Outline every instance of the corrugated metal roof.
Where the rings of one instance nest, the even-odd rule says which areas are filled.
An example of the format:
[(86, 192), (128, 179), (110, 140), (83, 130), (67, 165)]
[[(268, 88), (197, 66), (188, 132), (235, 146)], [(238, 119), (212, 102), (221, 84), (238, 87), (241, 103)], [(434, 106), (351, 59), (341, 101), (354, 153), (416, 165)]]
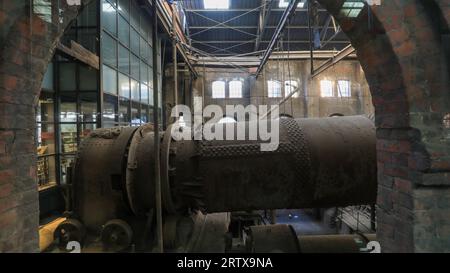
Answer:
[[(190, 36), (193, 46), (211, 54), (220, 55), (229, 55), (247, 53), (252, 53), (255, 49), (255, 42), (257, 37), (260, 14), (260, 10), (263, 3), (269, 4), (270, 0), (230, 0), (230, 6), (228, 10), (204, 10), (203, 0), (183, 0), (182, 5), (184, 9), (188, 23)], [(306, 9), (298, 9), (288, 26), (289, 30), (285, 29), (283, 49), (292, 51), (303, 50), (309, 50), (309, 41), (308, 18)], [(274, 33), (283, 13), (284, 8), (279, 8), (278, 0), (273, 0), (275, 1), (272, 12), (268, 18), (267, 26), (263, 36), (259, 50), (263, 50), (268, 46), (268, 42)], [(349, 42), (345, 34), (341, 33), (323, 48), (325, 50), (335, 49), (339, 50), (345, 47)], [(329, 16), (325, 10), (320, 9), (318, 15), (318, 21), (320, 26), (324, 26)], [(334, 30), (330, 29), (327, 33), (324, 42), (333, 36)]]

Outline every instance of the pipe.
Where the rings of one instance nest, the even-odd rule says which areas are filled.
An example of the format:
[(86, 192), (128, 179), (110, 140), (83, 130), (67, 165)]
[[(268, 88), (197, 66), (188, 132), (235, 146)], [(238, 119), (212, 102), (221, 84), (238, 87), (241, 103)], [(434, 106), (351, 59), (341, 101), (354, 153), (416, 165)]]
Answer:
[(174, 102), (175, 108), (178, 104), (178, 77), (177, 50), (176, 29), (176, 22), (177, 20), (175, 4), (176, 3), (172, 4), (172, 20), (173, 50), (173, 63), (174, 83)]
[[(158, 48), (158, 19), (156, 9), (157, 1), (153, 0), (152, 3), (154, 8), (154, 12), (153, 16), (154, 20), (153, 25), (153, 44), (154, 48), (152, 52), (153, 54), (153, 76), (154, 86), (153, 90), (154, 104), (154, 123), (153, 125), (155, 129), (154, 132), (154, 139), (153, 143), (154, 147), (154, 162), (150, 162), (146, 166), (154, 168), (154, 185), (155, 191), (153, 196), (155, 196), (155, 200), (154, 204), (156, 211), (156, 231), (157, 251), (161, 253), (163, 252), (163, 237), (162, 204), (161, 182), (160, 165), (160, 152), (159, 121), (159, 92), (158, 88), (159, 84), (158, 79), (158, 56), (157, 52)], [(148, 197), (152, 196), (149, 193)], [(149, 210), (152, 208), (148, 208)]]
[(291, 0), (288, 6), (281, 17), (280, 21), (272, 37), (267, 49), (266, 50), (259, 66), (256, 73), (256, 77), (258, 77), (262, 70), (265, 65), (269, 59), (276, 45), (276, 44), (280, 37), (290, 17), (294, 14), (298, 4), (300, 0)]

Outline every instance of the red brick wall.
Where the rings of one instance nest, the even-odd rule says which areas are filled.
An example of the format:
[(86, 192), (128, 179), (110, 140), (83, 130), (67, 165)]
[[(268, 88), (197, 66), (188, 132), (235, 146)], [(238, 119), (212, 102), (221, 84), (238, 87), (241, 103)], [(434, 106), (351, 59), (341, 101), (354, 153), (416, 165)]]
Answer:
[[(450, 251), (450, 175), (450, 143), (442, 124), (443, 115), (449, 111), (448, 91), (448, 70), (439, 33), (426, 11), (434, 6), (440, 10), (448, 29), (450, 0), (381, 0), (382, 5), (371, 7), (376, 26), (369, 28), (366, 12), (355, 20), (339, 17), (339, 10), (344, 0), (318, 0), (336, 17), (356, 49), (370, 86), (376, 110), (379, 190), (378, 203), (378, 236), (384, 252)], [(34, 129), (34, 106), (38, 97), (41, 80), (51, 57), (57, 40), (70, 20), (76, 16), (78, 7), (69, 7), (66, 1), (52, 1), (59, 4), (64, 16), (62, 24), (55, 15), (53, 23), (48, 23), (35, 15), (30, 18), (29, 0), (16, 0), (0, 2), (0, 133), (0, 252), (26, 252), (38, 250), (38, 199), (35, 164)]]
[(68, 6), (66, 1), (52, 1), (62, 9), (62, 18), (53, 17), (53, 23), (45, 21), (35, 15), (30, 18), (29, 14), (32, 9), (28, 0), (0, 1), (0, 252), (33, 252), (39, 250), (38, 237), (39, 213), (38, 195), (36, 177), (36, 151), (34, 139), (35, 129), (35, 118), (34, 107), (39, 96), (41, 81), (51, 58), (58, 38), (71, 20), (76, 17), (79, 6)]
[[(450, 142), (447, 137), (448, 131), (443, 128), (442, 119), (446, 113), (450, 112), (448, 68), (441, 40), (441, 31), (443, 26), (448, 28), (450, 0), (425, 1), (417, 0), (381, 0), (381, 6), (372, 6), (371, 11), (375, 25), (369, 28), (367, 12), (355, 20), (339, 17), (339, 11), (343, 1), (319, 0), (329, 11), (335, 15), (356, 49), (370, 86), (376, 113), (378, 162), (378, 236), (384, 252), (450, 251), (450, 196), (450, 183), (444, 182), (450, 169)], [(445, 19), (438, 28), (431, 18), (438, 16), (438, 10)]]

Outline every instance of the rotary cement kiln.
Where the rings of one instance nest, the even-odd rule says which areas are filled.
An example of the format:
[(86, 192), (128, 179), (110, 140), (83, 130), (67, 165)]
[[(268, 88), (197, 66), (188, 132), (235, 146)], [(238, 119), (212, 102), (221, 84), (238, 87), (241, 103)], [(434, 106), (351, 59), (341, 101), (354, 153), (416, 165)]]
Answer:
[[(227, 231), (228, 213), (236, 211), (312, 208), (321, 208), (375, 203), (377, 189), (375, 129), (372, 120), (362, 116), (319, 119), (297, 119), (283, 118), (279, 120), (280, 138), (278, 149), (265, 152), (260, 149), (261, 140), (245, 141), (203, 141), (187, 140), (175, 141), (172, 137), (170, 128), (161, 135), (161, 172), (165, 249), (170, 251), (219, 252), (224, 245), (221, 241), (216, 248), (203, 248), (198, 245), (200, 236), (209, 236), (210, 241), (220, 240)], [(69, 186), (68, 220), (59, 226), (54, 235), (62, 243), (75, 240), (83, 241), (87, 234), (101, 237), (104, 247), (113, 250), (124, 250), (131, 245), (140, 251), (151, 251), (155, 227), (154, 142), (154, 132), (151, 126), (146, 125), (139, 127), (101, 129), (96, 131), (83, 141), (77, 156)], [(198, 235), (207, 232), (205, 225), (216, 226), (210, 234)], [(233, 124), (235, 131), (239, 124)]]

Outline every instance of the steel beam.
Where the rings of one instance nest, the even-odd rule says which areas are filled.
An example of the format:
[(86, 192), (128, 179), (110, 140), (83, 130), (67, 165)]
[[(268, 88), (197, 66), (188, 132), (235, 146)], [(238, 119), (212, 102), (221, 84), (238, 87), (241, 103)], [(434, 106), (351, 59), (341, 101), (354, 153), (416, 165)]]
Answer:
[[(185, 9), (185, 12), (190, 13), (198, 12), (209, 13), (215, 13), (234, 12), (259, 12), (259, 10), (247, 9), (241, 9), (238, 8), (234, 9)], [(284, 12), (285, 10), (286, 9), (279, 8), (275, 8), (271, 10), (275, 12)], [(299, 12), (307, 12), (307, 9), (305, 8), (297, 8), (296, 11)], [(327, 10), (325, 9), (318, 9), (318, 11), (323, 12), (327, 12)]]
[(349, 45), (339, 52), (333, 57), (326, 61), (313, 71), (311, 78), (313, 78), (325, 71), (342, 60), (355, 52), (355, 49), (350, 45)]
[(294, 13), (300, 0), (291, 0), (288, 6), (284, 12), (272, 38), (267, 49), (266, 50), (261, 62), (260, 66), (258, 68), (256, 74), (256, 78), (260, 74), (264, 66), (267, 62), (270, 56), (276, 45), (276, 44), (280, 37), (289, 19)]
[[(200, 26), (190, 26), (189, 28), (192, 30), (211, 29), (229, 29), (229, 27), (221, 26), (212, 26), (202, 25)], [(234, 28), (243, 29), (254, 29), (258, 28), (257, 26), (245, 25), (247, 26), (239, 25), (233, 25)], [(308, 26), (287, 26), (286, 29), (308, 29)], [(266, 24), (265, 29), (276, 29), (277, 27), (278, 26), (271, 25), (267, 26)], [(334, 29), (331, 26), (327, 28), (330, 29)]]
[[(160, 159), (160, 145), (159, 130), (156, 129), (154, 133), (154, 139), (153, 143), (154, 147), (154, 156), (155, 160), (153, 164), (149, 164), (146, 168), (153, 168), (154, 172), (154, 178), (155, 182), (154, 187), (154, 192), (156, 215), (156, 231), (157, 251), (161, 253), (165, 250), (164, 249), (162, 219), (162, 189), (161, 182)], [(154, 111), (153, 124), (155, 128), (159, 128), (159, 97), (158, 83), (159, 79), (158, 70), (158, 54), (157, 50), (158, 36), (158, 22), (157, 9), (153, 8), (153, 48), (154, 46), (153, 55), (153, 74), (154, 90), (153, 94), (154, 104)], [(157, 7), (157, 0), (152, 0), (153, 7)], [(151, 196), (147, 197), (151, 199)]]

